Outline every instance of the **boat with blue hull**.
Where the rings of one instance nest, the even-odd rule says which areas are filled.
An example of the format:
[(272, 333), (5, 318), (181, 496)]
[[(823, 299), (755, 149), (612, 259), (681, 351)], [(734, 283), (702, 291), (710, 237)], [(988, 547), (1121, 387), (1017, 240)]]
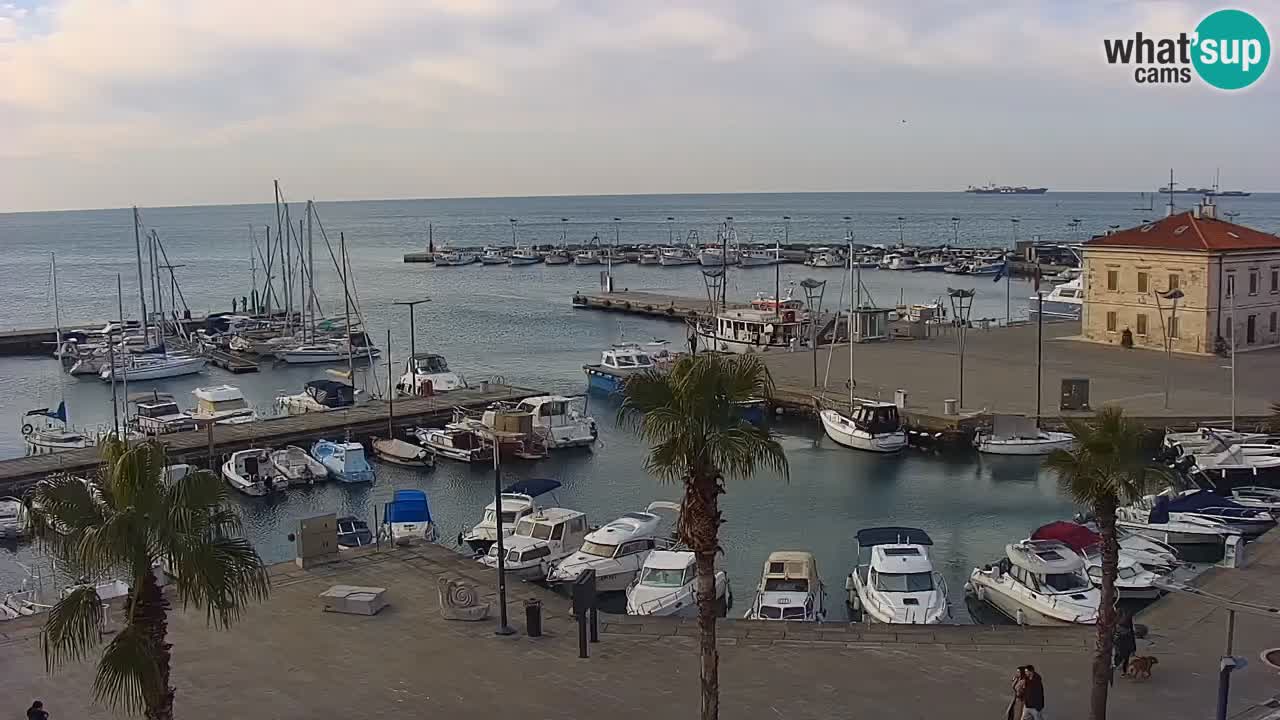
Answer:
[(374, 482), (374, 471), (366, 458), (363, 445), (356, 442), (334, 442), (326, 440), (319, 440), (313, 446), (311, 453), (313, 457), (325, 467), (331, 477), (342, 482), (351, 483)]
[(612, 394), (622, 391), (628, 378), (638, 373), (658, 368), (653, 355), (635, 343), (620, 343), (602, 351), (601, 361), (596, 364), (587, 364), (582, 367), (587, 376), (589, 390)]

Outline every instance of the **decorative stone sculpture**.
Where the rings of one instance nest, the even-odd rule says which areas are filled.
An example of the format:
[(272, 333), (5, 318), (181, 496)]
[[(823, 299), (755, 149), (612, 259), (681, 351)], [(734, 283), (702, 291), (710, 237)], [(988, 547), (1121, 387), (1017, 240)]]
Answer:
[(487, 601), (481, 602), (475, 584), (459, 579), (442, 578), (438, 578), (438, 590), (440, 610), (443, 617), (450, 620), (479, 621), (488, 617), (491, 604)]

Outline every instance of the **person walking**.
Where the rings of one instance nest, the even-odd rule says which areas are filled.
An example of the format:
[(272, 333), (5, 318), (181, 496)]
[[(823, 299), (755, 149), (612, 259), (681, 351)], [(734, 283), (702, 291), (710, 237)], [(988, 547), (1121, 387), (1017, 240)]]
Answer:
[(43, 703), (39, 700), (35, 700), (27, 711), (26, 714), (27, 720), (49, 720), (49, 715), (43, 708)]
[(1129, 672), (1128, 665), (1131, 658), (1137, 652), (1136, 637), (1131, 616), (1125, 615), (1118, 624), (1114, 641), (1114, 667), (1120, 670), (1122, 676), (1128, 676)]
[(1037, 673), (1033, 665), (1027, 665), (1022, 668), (1025, 677), (1024, 702), (1024, 708), (1021, 720), (1044, 720), (1045, 694), (1042, 676)]
[(1006, 714), (1006, 720), (1022, 720), (1024, 711), (1024, 702), (1026, 682), (1024, 667), (1020, 666), (1016, 670), (1013, 680), (1012, 687), (1012, 698)]

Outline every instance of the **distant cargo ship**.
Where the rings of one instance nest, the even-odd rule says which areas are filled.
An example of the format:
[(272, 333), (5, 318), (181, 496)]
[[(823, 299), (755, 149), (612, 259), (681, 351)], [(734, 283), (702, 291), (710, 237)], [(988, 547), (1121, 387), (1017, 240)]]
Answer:
[[(1173, 190), (1173, 194), (1186, 194), (1205, 195), (1221, 197), (1249, 197), (1253, 193), (1239, 190), (1227, 190), (1223, 191), (1210, 188), (1187, 187), (1187, 188)], [(1158, 192), (1167, 195), (1170, 191), (1168, 186), (1159, 188)]]
[(1044, 187), (1004, 186), (987, 185), (982, 187), (969, 186), (965, 192), (977, 194), (1030, 194), (1037, 195), (1046, 193), (1048, 189)]

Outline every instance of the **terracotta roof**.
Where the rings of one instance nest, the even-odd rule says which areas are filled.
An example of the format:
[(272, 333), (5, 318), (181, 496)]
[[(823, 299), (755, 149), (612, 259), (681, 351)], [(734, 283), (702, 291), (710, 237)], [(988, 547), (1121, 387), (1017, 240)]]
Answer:
[(1182, 212), (1147, 224), (1091, 239), (1085, 244), (1086, 249), (1111, 247), (1124, 248), (1141, 248), (1209, 252), (1236, 251), (1280, 250), (1280, 237), (1219, 219), (1197, 218), (1190, 212)]

